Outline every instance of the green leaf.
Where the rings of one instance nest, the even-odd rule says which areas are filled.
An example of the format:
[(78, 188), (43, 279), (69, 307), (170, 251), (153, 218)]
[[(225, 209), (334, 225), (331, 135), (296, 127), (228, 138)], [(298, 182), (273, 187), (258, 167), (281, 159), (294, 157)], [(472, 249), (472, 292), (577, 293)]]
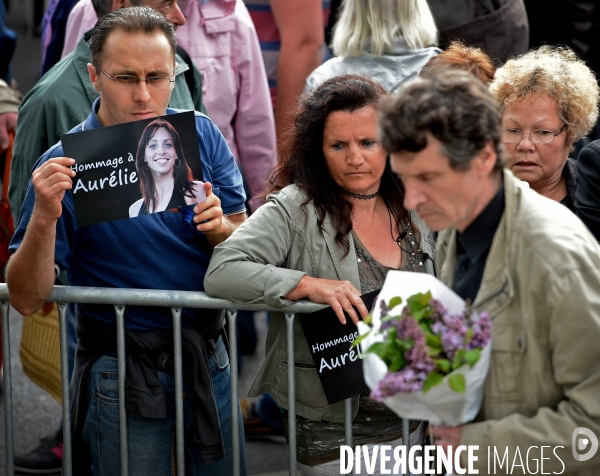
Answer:
[(422, 308), (414, 311), (412, 313), (413, 316), (417, 322), (421, 321), (425, 316), (426, 318), (427, 310), (426, 308)]
[(479, 359), (481, 355), (481, 349), (478, 348), (465, 352), (465, 359), (471, 368), (476, 364)]
[(435, 334), (431, 328), (431, 322), (430, 320), (427, 320), (419, 322), (419, 326), (426, 336), (427, 335), (435, 335)]
[(366, 337), (370, 335), (371, 331), (366, 332), (366, 333), (359, 336), (352, 342), (351, 346), (353, 347), (357, 347)]
[(372, 314), (369, 314), (369, 315), (364, 318), (363, 317), (363, 322), (366, 324), (370, 325), (372, 322), (373, 318)]
[(386, 363), (389, 367), (390, 362), (391, 362), (389, 358), (388, 359), (389, 353), (390, 342), (385, 340), (382, 344), (380, 352), (378, 354)]
[(402, 350), (404, 352), (410, 349), (414, 344), (414, 340), (410, 339), (406, 339), (402, 340), (401, 339), (397, 339), (399, 346)]
[(465, 337), (464, 342), (465, 345), (469, 343), (473, 336), (474, 332), (474, 331), (471, 327), (466, 333)]
[(434, 360), (435, 366), (445, 374), (449, 373), (451, 368), (451, 364), (449, 360), (445, 359)]
[(454, 357), (452, 364), (452, 369), (455, 370), (462, 366), (465, 355), (465, 350), (461, 348), (462, 349), (458, 349)]
[(443, 380), (443, 376), (435, 371), (431, 371), (428, 375), (424, 383), (423, 388), (423, 393), (425, 393), (435, 386), (440, 384)]
[(382, 358), (384, 358), (383, 357), (385, 353), (385, 344), (381, 342), (376, 342), (369, 347), (365, 353), (373, 353), (377, 355)]
[(402, 303), (402, 298), (398, 296), (391, 298), (389, 302), (388, 307), (390, 310), (399, 305)]
[(442, 351), (442, 349), (435, 349), (429, 348), (429, 355), (432, 357), (438, 356)]
[(424, 308), (429, 305), (430, 301), (431, 301), (432, 295), (430, 291), (424, 293), (418, 293), (411, 296), (406, 300), (411, 310), (416, 309), (420, 309)]
[(443, 349), (441, 338), (435, 335), (427, 334), (425, 336), (426, 340), (426, 344), (431, 348), (438, 349)]
[(466, 390), (466, 380), (463, 374), (459, 374), (451, 375), (448, 380), (449, 386), (450, 384), (451, 389), (459, 393), (465, 394)]
[(392, 372), (396, 372), (400, 370), (406, 365), (406, 361), (402, 354), (395, 354), (393, 358), (390, 366), (389, 367), (389, 371)]

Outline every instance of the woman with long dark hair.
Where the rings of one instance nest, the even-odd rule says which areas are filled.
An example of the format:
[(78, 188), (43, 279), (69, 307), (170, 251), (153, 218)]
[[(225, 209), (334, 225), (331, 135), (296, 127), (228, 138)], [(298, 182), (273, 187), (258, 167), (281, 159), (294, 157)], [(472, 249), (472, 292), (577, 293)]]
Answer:
[[(381, 288), (388, 269), (422, 272), (434, 272), (429, 256), (433, 254), (428, 230), (403, 205), (403, 187), (393, 177), (384, 151), (378, 143), (377, 116), (377, 101), (387, 93), (379, 84), (360, 76), (346, 75), (329, 79), (303, 98), (296, 114), (294, 125), (285, 143), (281, 160), (271, 177), (271, 190), (266, 203), (226, 241), (215, 248), (204, 283), (207, 293), (244, 303), (262, 302), (274, 307), (282, 307), (303, 298), (330, 305), (342, 323), (346, 323), (343, 310), (357, 323), (358, 318), (354, 306), (363, 317), (369, 314), (361, 300), (361, 295)], [(298, 459), (303, 474), (339, 474), (339, 446), (344, 437), (344, 403), (328, 404), (300, 324), (297, 318), (294, 325), (296, 377), (296, 392)], [(269, 392), (281, 407), (288, 408), (287, 381), (287, 350), (284, 315), (273, 312), (267, 338), (266, 358), (249, 392), (250, 397)], [(383, 405), (362, 394), (354, 399), (353, 432), (355, 444), (372, 444), (386, 441), (393, 445), (400, 444), (401, 420)], [(411, 443), (422, 444), (425, 426), (417, 424), (412, 428)]]
[(167, 121), (163, 119), (156, 119), (146, 126), (140, 138), (136, 156), (136, 166), (138, 173), (142, 198), (133, 203), (130, 207), (129, 212), (130, 217), (134, 217), (201, 202), (206, 198), (202, 182), (195, 181), (192, 172), (185, 159), (179, 135), (173, 126)]

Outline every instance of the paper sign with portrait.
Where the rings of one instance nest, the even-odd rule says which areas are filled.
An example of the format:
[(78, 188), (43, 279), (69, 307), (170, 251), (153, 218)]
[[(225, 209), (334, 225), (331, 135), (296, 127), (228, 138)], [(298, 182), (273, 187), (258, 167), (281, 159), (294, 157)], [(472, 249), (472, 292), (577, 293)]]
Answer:
[(205, 200), (202, 167), (193, 111), (185, 112), (90, 130), (61, 136), (65, 156), (75, 159), (77, 163), (71, 167), (76, 171), (72, 191), (78, 227), (104, 222), (137, 217), (151, 213), (176, 211), (181, 207), (190, 206)]

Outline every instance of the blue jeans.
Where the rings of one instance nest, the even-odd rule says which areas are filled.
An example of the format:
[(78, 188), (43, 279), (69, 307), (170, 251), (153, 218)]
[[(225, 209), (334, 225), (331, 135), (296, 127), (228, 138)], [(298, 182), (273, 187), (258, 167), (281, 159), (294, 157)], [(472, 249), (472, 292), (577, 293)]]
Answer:
[[(89, 405), (83, 432), (83, 440), (91, 448), (93, 476), (118, 476), (120, 472), (117, 358), (102, 356), (93, 365), (88, 385)], [(127, 417), (129, 476), (170, 476), (172, 472), (172, 451), (175, 428), (175, 383), (174, 374), (158, 370), (158, 376), (168, 395), (167, 417), (163, 419), (155, 419), (147, 418), (128, 412)], [(192, 446), (193, 442), (190, 432), (193, 418), (193, 395), (189, 388), (190, 377), (184, 368), (184, 386), (185, 465), (186, 469), (185, 476), (231, 476), (233, 464), (230, 395), (230, 373), (228, 356), (221, 337), (219, 339), (216, 351), (209, 359), (214, 391), (225, 448), (225, 457), (220, 461), (209, 464), (204, 464)], [(246, 476), (243, 426), (241, 412), (239, 412), (241, 475)]]
[(264, 393), (255, 403), (253, 409), (254, 413), (270, 427), (280, 430), (284, 430), (284, 418), (281, 410), (270, 394)]

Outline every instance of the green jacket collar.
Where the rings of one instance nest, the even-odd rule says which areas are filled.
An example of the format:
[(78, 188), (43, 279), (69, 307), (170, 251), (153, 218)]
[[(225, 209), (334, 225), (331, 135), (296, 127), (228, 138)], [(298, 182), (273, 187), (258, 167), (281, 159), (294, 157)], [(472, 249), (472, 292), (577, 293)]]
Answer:
[(87, 68), (87, 64), (91, 62), (91, 51), (88, 45), (89, 40), (91, 36), (91, 30), (83, 35), (72, 54), (73, 56), (73, 64), (76, 72), (82, 84), (90, 103), (93, 103), (99, 94), (94, 88), (91, 82)]

